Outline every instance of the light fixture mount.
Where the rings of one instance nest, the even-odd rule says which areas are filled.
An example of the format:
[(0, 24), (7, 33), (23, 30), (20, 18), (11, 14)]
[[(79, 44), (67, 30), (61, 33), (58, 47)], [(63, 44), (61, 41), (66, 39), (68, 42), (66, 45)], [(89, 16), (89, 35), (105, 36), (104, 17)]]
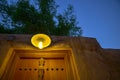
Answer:
[(49, 46), (51, 43), (51, 39), (48, 35), (44, 34), (36, 34), (32, 36), (31, 41), (32, 45), (38, 48), (42, 49)]

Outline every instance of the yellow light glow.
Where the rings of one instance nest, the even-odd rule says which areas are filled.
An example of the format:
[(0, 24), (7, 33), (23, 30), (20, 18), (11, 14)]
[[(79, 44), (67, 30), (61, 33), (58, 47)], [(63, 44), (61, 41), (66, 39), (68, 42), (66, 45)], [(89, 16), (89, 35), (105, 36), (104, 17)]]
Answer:
[(43, 47), (43, 42), (41, 40), (38, 44), (38, 46), (41, 50)]
[(42, 49), (49, 46), (51, 43), (51, 39), (48, 35), (44, 34), (36, 34), (32, 36), (31, 41), (32, 45), (40, 49)]

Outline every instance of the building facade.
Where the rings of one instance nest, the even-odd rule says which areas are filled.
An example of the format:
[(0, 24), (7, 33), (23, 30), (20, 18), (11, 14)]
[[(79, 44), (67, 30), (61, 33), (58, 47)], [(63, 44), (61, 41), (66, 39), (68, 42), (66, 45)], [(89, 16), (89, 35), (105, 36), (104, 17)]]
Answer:
[(39, 49), (35, 47), (31, 44), (31, 39), (32, 35), (18, 34), (0, 34), (0, 80), (120, 80), (120, 49), (106, 49), (102, 48), (95, 38), (83, 37), (76, 37), (56, 36), (50, 36), (52, 41), (52, 43), (47, 47), (43, 49)]

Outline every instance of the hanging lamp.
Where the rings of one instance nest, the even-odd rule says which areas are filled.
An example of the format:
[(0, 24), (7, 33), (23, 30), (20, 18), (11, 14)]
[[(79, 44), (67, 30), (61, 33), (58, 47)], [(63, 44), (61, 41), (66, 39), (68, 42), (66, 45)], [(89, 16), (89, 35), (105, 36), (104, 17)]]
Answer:
[(36, 34), (32, 36), (31, 41), (32, 45), (40, 49), (42, 49), (49, 46), (51, 43), (51, 39), (48, 35), (44, 34)]

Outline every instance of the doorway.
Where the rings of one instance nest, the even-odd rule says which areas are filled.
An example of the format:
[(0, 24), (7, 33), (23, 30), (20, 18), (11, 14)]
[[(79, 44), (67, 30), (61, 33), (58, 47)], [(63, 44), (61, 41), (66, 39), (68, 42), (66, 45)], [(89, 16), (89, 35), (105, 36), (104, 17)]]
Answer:
[(44, 51), (28, 50), (15, 50), (13, 53), (12, 57), (11, 58), (8, 63), (8, 65), (6, 69), (6, 71), (2, 78), (2, 80), (78, 80), (77, 76), (77, 72), (75, 66), (75, 62), (71, 52), (69, 51), (71, 50), (58, 50)]

